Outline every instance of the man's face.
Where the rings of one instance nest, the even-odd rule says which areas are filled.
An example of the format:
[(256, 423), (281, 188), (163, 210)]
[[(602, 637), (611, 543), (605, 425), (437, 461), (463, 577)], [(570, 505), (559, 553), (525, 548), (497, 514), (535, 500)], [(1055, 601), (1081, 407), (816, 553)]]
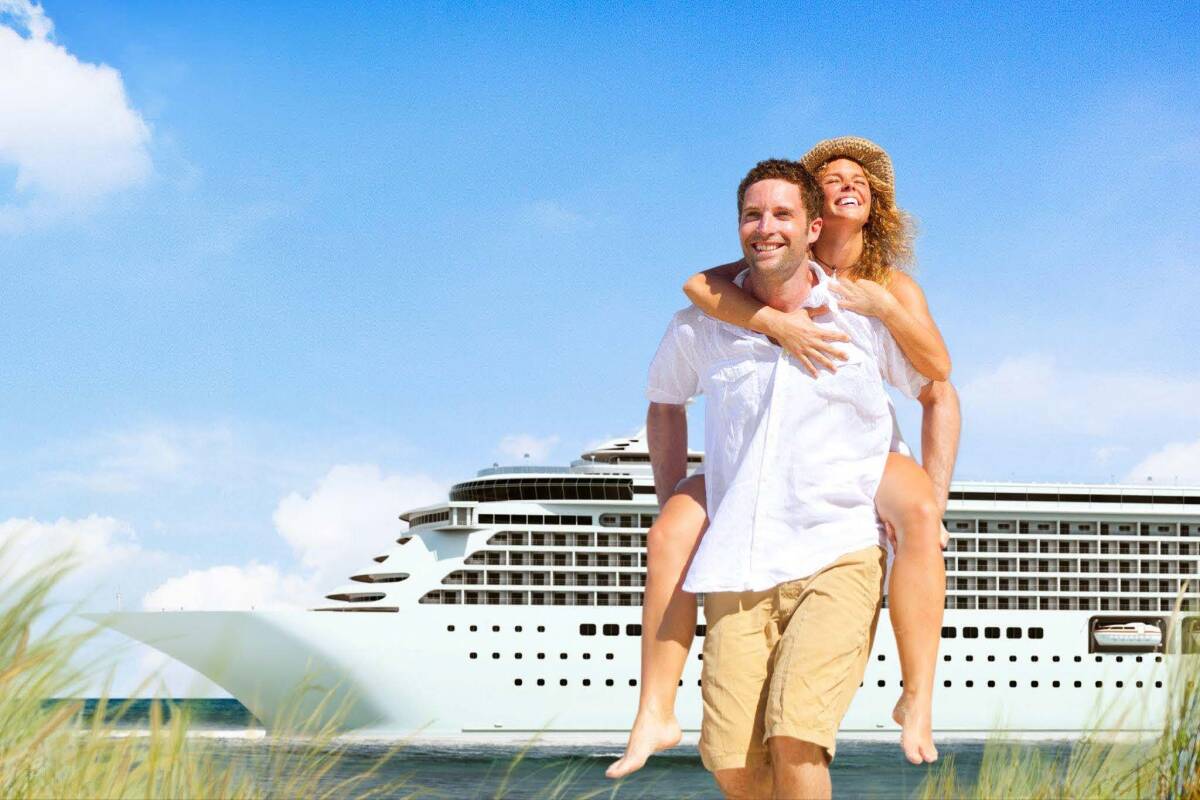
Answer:
[(824, 194), (823, 217), (832, 224), (836, 221), (854, 222), (861, 227), (866, 224), (870, 213), (871, 199), (870, 187), (865, 171), (857, 162), (845, 158), (833, 160), (826, 165), (820, 177), (820, 185)]
[(809, 246), (819, 235), (821, 222), (819, 218), (809, 222), (805, 213), (800, 187), (782, 179), (766, 179), (750, 185), (745, 192), (739, 226), (741, 245), (748, 264), (758, 271), (770, 272), (793, 269), (806, 263)]

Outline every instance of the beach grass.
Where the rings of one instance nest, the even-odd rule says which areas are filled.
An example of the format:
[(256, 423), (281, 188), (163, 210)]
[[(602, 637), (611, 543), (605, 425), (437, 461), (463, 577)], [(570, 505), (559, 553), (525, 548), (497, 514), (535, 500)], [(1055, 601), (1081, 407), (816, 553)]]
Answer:
[[(53, 608), (50, 595), (73, 568), (69, 560), (56, 558), (19, 573), (0, 571), (0, 735), (0, 797), (18, 800), (55, 797), (88, 798), (351, 798), (420, 796), (421, 791), (400, 781), (382, 779), (380, 773), (392, 753), (381, 754), (370, 766), (347, 777), (337, 769), (348, 745), (337, 737), (337, 708), (322, 725), (315, 722), (328, 707), (289, 721), (286, 737), (281, 735), (240, 763), (211, 740), (189, 735), (191, 725), (187, 709), (164, 700), (152, 701), (145, 730), (133, 731), (120, 724), (132, 701), (112, 702), (104, 691), (90, 714), (83, 715), (83, 701), (68, 698), (80, 697), (89, 677), (77, 664), (77, 655), (94, 634), (70, 631), (69, 615)], [(11, 541), (0, 545), (0, 565), (13, 562)]]
[[(1091, 731), (1076, 740), (1051, 748), (1013, 740), (1000, 731), (987, 741), (978, 773), (973, 780), (963, 780), (952, 756), (942, 760), (929, 771), (916, 796), (924, 800), (1018, 800), (1108, 800), (1115, 797), (1142, 800), (1200, 800), (1200, 655), (1181, 655), (1170, 659), (1173, 664), (1167, 675), (1167, 710), (1159, 734), (1133, 741), (1110, 732), (1142, 727), (1137, 708), (1128, 704), (1096, 709)], [(1178, 607), (1174, 619), (1179, 620)]]

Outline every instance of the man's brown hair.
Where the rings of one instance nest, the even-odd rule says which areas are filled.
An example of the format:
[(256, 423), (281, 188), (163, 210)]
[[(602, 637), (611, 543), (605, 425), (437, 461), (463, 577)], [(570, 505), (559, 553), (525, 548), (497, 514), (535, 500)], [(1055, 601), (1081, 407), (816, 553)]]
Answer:
[(737, 195), (738, 214), (740, 218), (743, 209), (745, 194), (749, 186), (763, 180), (777, 179), (791, 183), (799, 187), (808, 223), (821, 216), (823, 205), (823, 194), (816, 180), (800, 162), (783, 159), (768, 159), (758, 163), (749, 171), (738, 186)]

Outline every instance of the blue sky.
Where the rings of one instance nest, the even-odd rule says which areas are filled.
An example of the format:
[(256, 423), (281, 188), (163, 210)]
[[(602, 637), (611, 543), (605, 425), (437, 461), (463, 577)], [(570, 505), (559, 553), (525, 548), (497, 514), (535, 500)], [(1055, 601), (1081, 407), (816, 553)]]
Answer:
[[(964, 4), (509, 6), (486, 4), (65, 3), (0, 0), (0, 100), (9, 111), (0, 122), (0, 531), (25, 531), (32, 552), (71, 540), (104, 554), (89, 581), (97, 607), (111, 607), (118, 586), (126, 606), (205, 605), (217, 594), (262, 606), (303, 602), (396, 528), (395, 514), (496, 460), (568, 461), (589, 443), (639, 427), (645, 368), (689, 272), (736, 256), (733, 189), (759, 158), (797, 155), (823, 137), (857, 133), (887, 146), (897, 165), (899, 200), (920, 219), (918, 275), (950, 345), (965, 412), (960, 479), (1200, 482), (1199, 276), (1200, 12), (1194, 4), (968, 6)], [(914, 441), (919, 419), (910, 406), (901, 417)]]

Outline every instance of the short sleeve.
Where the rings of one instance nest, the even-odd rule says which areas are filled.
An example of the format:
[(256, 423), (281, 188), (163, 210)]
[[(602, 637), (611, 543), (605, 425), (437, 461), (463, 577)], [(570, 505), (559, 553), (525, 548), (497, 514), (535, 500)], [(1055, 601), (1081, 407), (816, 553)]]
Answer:
[(699, 394), (699, 377), (695, 367), (695, 329), (676, 314), (662, 339), (650, 365), (645, 397), (651, 402), (680, 405)]
[(876, 348), (876, 352), (882, 376), (887, 382), (909, 398), (915, 399), (930, 381), (914, 368), (886, 327), (879, 320), (872, 319), (872, 326)]

